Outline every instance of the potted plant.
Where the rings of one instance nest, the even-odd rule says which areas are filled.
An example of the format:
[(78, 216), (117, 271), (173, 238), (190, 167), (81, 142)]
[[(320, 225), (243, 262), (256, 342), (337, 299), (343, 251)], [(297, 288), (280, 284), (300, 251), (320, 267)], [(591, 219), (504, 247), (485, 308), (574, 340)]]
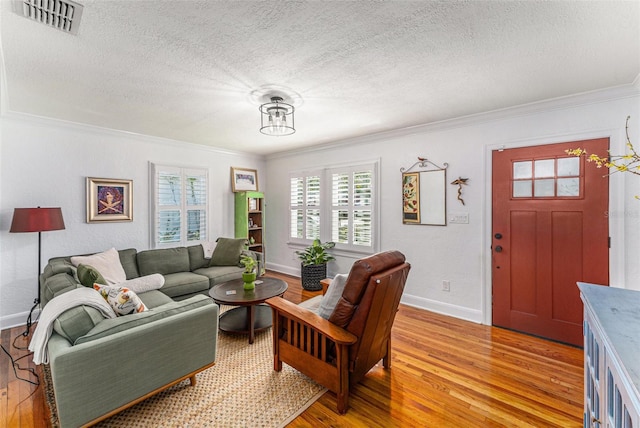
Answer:
[(256, 261), (251, 257), (245, 254), (242, 254), (239, 262), (243, 265), (244, 269), (242, 276), (244, 284), (243, 287), (246, 290), (253, 290), (255, 287), (256, 274), (255, 270), (256, 266)]
[(327, 263), (335, 258), (326, 251), (335, 247), (335, 242), (326, 242), (323, 245), (319, 239), (315, 239), (311, 245), (302, 251), (295, 251), (301, 261), (301, 280), (304, 290), (315, 291), (323, 289), (319, 281), (327, 277)]

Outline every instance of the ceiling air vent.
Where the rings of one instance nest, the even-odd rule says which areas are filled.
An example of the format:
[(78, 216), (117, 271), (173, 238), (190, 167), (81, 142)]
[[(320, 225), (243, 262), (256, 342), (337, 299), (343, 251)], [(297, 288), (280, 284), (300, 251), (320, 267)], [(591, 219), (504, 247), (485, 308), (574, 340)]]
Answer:
[(17, 14), (68, 33), (77, 34), (81, 16), (82, 16), (83, 6), (77, 3), (67, 0), (63, 1), (59, 0), (13, 0), (14, 10)]

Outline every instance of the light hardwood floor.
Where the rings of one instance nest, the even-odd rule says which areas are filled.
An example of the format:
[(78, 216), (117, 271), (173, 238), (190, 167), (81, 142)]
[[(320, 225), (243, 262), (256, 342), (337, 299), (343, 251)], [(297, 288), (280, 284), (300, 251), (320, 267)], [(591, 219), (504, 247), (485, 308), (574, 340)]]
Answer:
[[(335, 395), (329, 391), (288, 426), (296, 427), (582, 427), (583, 361), (582, 350), (498, 328), (480, 325), (401, 305), (394, 324), (392, 338), (392, 368), (388, 371), (377, 365), (352, 392), (349, 412), (343, 416), (337, 415)], [(3, 352), (0, 356), (0, 427), (47, 427), (48, 413), (40, 387), (36, 388), (15, 378), (8, 358)], [(298, 278), (269, 272), (273, 276), (284, 279), (290, 286), (284, 297), (296, 303), (317, 294), (302, 289)], [(25, 354), (12, 346), (15, 337), (19, 336), (23, 328), (2, 331), (1, 342), (16, 358)], [(25, 348), (27, 341), (20, 336), (16, 344)], [(20, 366), (29, 365), (26, 357)]]

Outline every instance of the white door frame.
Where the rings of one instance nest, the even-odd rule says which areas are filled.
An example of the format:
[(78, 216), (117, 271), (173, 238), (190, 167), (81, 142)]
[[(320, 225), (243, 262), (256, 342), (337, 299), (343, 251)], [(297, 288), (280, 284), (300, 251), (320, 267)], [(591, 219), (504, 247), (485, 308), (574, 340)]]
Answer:
[[(483, 188), (484, 220), (482, 224), (482, 247), (481, 252), (483, 260), (481, 267), (482, 284), (481, 299), (482, 323), (486, 325), (492, 325), (492, 254), (490, 249), (492, 241), (492, 151), (496, 150), (527, 147), (600, 138), (609, 138), (611, 153), (625, 153), (626, 136), (623, 129), (608, 129), (572, 134), (565, 134), (501, 143), (485, 145), (484, 156), (484, 184)], [(612, 174), (609, 180), (609, 232), (611, 239), (611, 246), (609, 254), (610, 285), (616, 287), (624, 287), (625, 281), (625, 274), (624, 263), (625, 259), (624, 224), (624, 179), (623, 174)], [(587, 167), (596, 167), (587, 163)], [(603, 169), (603, 176), (607, 171)]]

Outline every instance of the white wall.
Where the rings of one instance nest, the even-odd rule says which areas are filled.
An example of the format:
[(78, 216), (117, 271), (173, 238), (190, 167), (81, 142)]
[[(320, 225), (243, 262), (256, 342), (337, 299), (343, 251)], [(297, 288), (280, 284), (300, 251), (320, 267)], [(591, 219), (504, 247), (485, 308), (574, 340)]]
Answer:
[[(9, 233), (14, 207), (61, 206), (67, 229), (42, 233), (42, 265), (51, 257), (95, 252), (114, 247), (118, 249), (131, 248), (141, 250), (150, 248), (149, 213), (149, 162), (178, 165), (205, 167), (209, 170), (210, 194), (209, 205), (211, 210), (209, 236), (214, 239), (220, 236), (233, 236), (233, 197), (230, 184), (230, 166), (237, 166), (258, 169), (260, 186), (265, 186), (263, 158), (218, 150), (202, 146), (51, 120), (14, 115), (4, 115), (0, 124), (0, 179), (0, 328), (24, 323), (28, 312), (37, 293), (37, 234)], [(86, 177), (133, 179), (133, 223), (86, 224), (85, 185)]]
[[(316, 166), (329, 166), (347, 161), (365, 161), (380, 157), (381, 235), (381, 250), (397, 249), (403, 252), (412, 266), (403, 299), (405, 303), (478, 322), (490, 323), (491, 168), (490, 151), (502, 146), (509, 147), (544, 144), (588, 138), (611, 137), (612, 152), (624, 150), (624, 126), (627, 115), (631, 115), (632, 141), (640, 148), (640, 99), (638, 87), (630, 86), (480, 115), (428, 126), (419, 127), (341, 142), (318, 149), (267, 156), (267, 219), (268, 267), (290, 273), (299, 273), (299, 263), (292, 255), (293, 248), (288, 245), (288, 174), (290, 170)], [(447, 184), (447, 206), (448, 214), (469, 213), (469, 224), (450, 224), (446, 227), (403, 225), (401, 217), (401, 167), (409, 168), (419, 157), (426, 157), (438, 165), (448, 162), (447, 183), (461, 176), (470, 179), (463, 190), (464, 207), (457, 199), (457, 187)], [(613, 246), (611, 253), (612, 285), (640, 289), (639, 259), (640, 202), (631, 195), (640, 194), (640, 182), (636, 176), (612, 177), (611, 227)], [(347, 272), (353, 260), (341, 257), (329, 266), (331, 273)], [(451, 292), (442, 291), (442, 280), (450, 280)]]

